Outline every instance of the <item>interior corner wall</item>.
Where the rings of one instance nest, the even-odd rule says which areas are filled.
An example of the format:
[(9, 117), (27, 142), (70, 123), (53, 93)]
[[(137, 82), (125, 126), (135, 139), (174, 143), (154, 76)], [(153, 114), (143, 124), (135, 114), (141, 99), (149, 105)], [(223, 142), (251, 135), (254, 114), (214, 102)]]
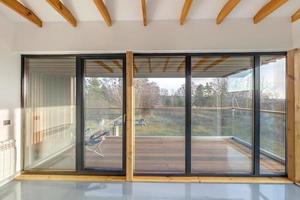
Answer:
[(300, 48), (300, 20), (296, 21), (298, 22), (293, 23), (292, 28), (293, 44), (293, 48)]
[[(16, 139), (16, 154), (11, 158), (5, 157), (5, 162), (10, 162), (12, 158), (16, 164), (14, 168), (7, 170), (6, 168), (5, 173), (10, 173), (4, 175), (0, 181), (0, 185), (4, 183), (7, 180), (4, 178), (12, 178), (16, 172), (20, 171), (21, 167), (20, 163), (21, 157), (21, 139), (20, 118), (21, 114), (20, 103), (20, 85), (21, 75), (20, 58), (19, 54), (13, 51), (14, 29), (13, 23), (9, 23), (1, 17), (0, 20), (0, 82), (0, 141), (4, 141), (12, 139)], [(4, 125), (4, 120), (10, 120), (10, 125)], [(9, 161), (6, 159), (10, 159)]]
[[(131, 21), (115, 22), (112, 27), (108, 27), (104, 24), (100, 22), (80, 22), (77, 28), (73, 28), (66, 23), (62, 23), (51, 22), (45, 23), (43, 28), (38, 28), (30, 23), (21, 23), (17, 24), (9, 23), (0, 16), (0, 127), (0, 141), (12, 138), (16, 139), (17, 143), (17, 162), (16, 171), (21, 170), (21, 111), (20, 106), (21, 62), (20, 53), (28, 53), (32, 52), (43, 53), (60, 52), (64, 53), (71, 52), (119, 52), (127, 50), (140, 51), (185, 51), (208, 52), (223, 52), (230, 51), (234, 52), (257, 51), (276, 51), (287, 50), (293, 47), (300, 47), (299, 26), (291, 25), (287, 19), (267, 19), (256, 25), (253, 24), (251, 19), (238, 19), (226, 20), (222, 25), (216, 25), (214, 20), (204, 20), (188, 21), (184, 26), (180, 26), (178, 21), (153, 21), (145, 28), (140, 21)], [(11, 119), (12, 124), (9, 126), (3, 126), (3, 120)]]
[(110, 52), (131, 50), (134, 51), (143, 51), (160, 52), (165, 51), (180, 52), (184, 51), (203, 52), (222, 52), (229, 51), (233, 52), (258, 51), (284, 51), (292, 48), (292, 43), (291, 24), (288, 19), (274, 18), (267, 19), (262, 22), (255, 25), (251, 19), (229, 19), (220, 25), (216, 25), (215, 20), (188, 20), (185, 25), (181, 26), (177, 20), (171, 21), (151, 21), (147, 27), (144, 27), (140, 21), (124, 21), (114, 22), (112, 27), (107, 27), (103, 22), (80, 22), (76, 28), (75, 28), (64, 22), (45, 22), (43, 28), (39, 28), (29, 23), (18, 23), (15, 42), (15, 50), (21, 52), (98, 52)]

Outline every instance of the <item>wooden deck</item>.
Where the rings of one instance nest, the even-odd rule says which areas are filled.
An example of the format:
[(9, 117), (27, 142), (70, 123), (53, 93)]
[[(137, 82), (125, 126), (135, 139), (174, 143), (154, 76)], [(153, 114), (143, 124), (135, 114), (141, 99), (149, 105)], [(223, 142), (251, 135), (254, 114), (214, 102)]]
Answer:
[[(232, 139), (228, 138), (206, 138), (202, 139), (193, 139), (192, 144), (192, 171), (199, 174), (212, 173), (224, 174), (251, 173), (252, 168), (251, 157), (251, 150)], [(185, 161), (184, 154), (185, 150), (184, 137), (160, 137), (136, 137), (136, 152), (135, 173), (155, 173), (159, 174), (172, 173), (184, 173)], [(89, 168), (110, 169), (117, 170), (122, 168), (122, 143), (120, 137), (108, 137), (102, 145), (102, 149), (104, 154), (103, 158), (90, 151), (85, 151), (85, 167)], [(44, 163), (41, 167), (45, 169), (74, 169), (75, 152), (74, 148), (61, 154), (55, 159), (47, 163)], [(277, 161), (264, 155), (261, 155), (261, 173), (283, 173), (285, 169), (285, 165)]]

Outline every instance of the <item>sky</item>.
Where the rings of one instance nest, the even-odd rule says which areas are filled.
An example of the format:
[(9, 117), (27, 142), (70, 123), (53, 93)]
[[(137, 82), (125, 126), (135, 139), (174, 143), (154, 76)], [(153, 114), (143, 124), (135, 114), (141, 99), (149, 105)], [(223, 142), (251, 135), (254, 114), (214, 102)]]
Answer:
[(185, 84), (185, 78), (149, 78), (148, 80), (152, 82), (156, 82), (160, 87), (161, 88), (167, 89), (167, 90), (171, 91), (175, 91), (179, 88), (184, 84)]

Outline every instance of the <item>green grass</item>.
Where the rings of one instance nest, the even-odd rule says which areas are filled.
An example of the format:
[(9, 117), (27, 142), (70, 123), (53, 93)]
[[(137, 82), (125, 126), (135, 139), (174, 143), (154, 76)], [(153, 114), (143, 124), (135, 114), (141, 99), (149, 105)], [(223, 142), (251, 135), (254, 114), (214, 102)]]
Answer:
[[(192, 118), (192, 136), (234, 136), (243, 140), (249, 143), (252, 143), (253, 124), (252, 113), (248, 111), (235, 111), (234, 113), (230, 110), (222, 110), (221, 121), (217, 116), (217, 112), (209, 110), (199, 110), (193, 111)], [(154, 109), (143, 115), (138, 110), (136, 113), (136, 118), (139, 119), (144, 118), (148, 124), (145, 126), (136, 126), (136, 136), (184, 136), (185, 130), (185, 116), (184, 109), (179, 111), (170, 109)], [(284, 138), (285, 128), (285, 119), (283, 115), (261, 113), (261, 148), (281, 157), (285, 158), (285, 142)], [(217, 131), (217, 123), (221, 127)]]

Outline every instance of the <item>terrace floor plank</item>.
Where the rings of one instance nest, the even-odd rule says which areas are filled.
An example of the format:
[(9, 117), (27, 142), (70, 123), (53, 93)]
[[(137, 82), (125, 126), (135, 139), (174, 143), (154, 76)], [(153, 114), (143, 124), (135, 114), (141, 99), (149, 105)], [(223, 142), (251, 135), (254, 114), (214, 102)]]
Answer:
[[(227, 174), (231, 174), (241, 173), (250, 174), (252, 170), (252, 151), (247, 147), (230, 138), (208, 139), (203, 140), (199, 139), (192, 141), (192, 172), (196, 174), (206, 173)], [(184, 154), (185, 150), (184, 137), (169, 137), (165, 136), (159, 137), (148, 137), (144, 136), (136, 138), (136, 150), (135, 173), (159, 173), (163, 174), (168, 173), (184, 173), (185, 161)], [(108, 137), (101, 147), (105, 157), (101, 157), (90, 151), (85, 151), (85, 167), (92, 168), (119, 170), (122, 166), (122, 143), (120, 137)], [(72, 148), (53, 159), (37, 167), (40, 170), (63, 170), (74, 169), (75, 161), (75, 148)], [(284, 164), (272, 158), (262, 154), (261, 157), (261, 172), (266, 174), (271, 173), (284, 173), (285, 169)]]

